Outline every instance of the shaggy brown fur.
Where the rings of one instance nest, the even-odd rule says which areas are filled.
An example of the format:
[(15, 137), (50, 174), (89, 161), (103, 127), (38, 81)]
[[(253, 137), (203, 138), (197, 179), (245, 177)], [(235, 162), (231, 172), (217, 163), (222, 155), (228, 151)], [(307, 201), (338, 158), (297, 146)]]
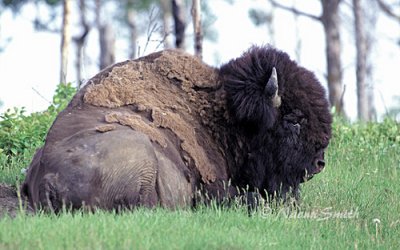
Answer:
[[(300, 182), (309, 175), (317, 173), (314, 162), (320, 159), (330, 137), (330, 115), (323, 89), (312, 73), (298, 66), (283, 53), (270, 48), (253, 48), (236, 60), (231, 61), (219, 70), (206, 65), (196, 58), (180, 51), (166, 50), (136, 60), (119, 63), (106, 69), (91, 79), (85, 87), (78, 92), (65, 110), (61, 112), (48, 133), (44, 147), (36, 153), (27, 174), (22, 190), (34, 206), (56, 211), (64, 204), (73, 208), (82, 207), (112, 209), (142, 205), (151, 206), (158, 204), (168, 207), (193, 205), (195, 194), (202, 186), (209, 197), (219, 197), (223, 194), (235, 195), (237, 189), (247, 188), (265, 190), (270, 194), (297, 190)], [(274, 89), (265, 90), (265, 82), (270, 77), (272, 67), (277, 67), (279, 86), (278, 94), (283, 103), (272, 100)], [(226, 189), (226, 185), (231, 179), (233, 188)]]

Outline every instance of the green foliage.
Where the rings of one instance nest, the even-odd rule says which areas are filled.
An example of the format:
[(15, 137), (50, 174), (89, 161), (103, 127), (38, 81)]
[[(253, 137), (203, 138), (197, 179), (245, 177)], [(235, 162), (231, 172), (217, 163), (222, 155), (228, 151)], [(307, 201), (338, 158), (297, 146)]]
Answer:
[[(3, 6), (6, 8), (8, 8), (15, 14), (19, 13), (22, 7), (28, 4), (32, 4), (34, 2), (30, 0), (0, 0), (0, 7)], [(54, 6), (57, 5), (63, 1), (60, 0), (35, 0), (34, 3), (37, 4), (43, 2), (50, 6)]]
[[(12, 11), (17, 12), (19, 11), (24, 4), (28, 4), (33, 2), (29, 0), (2, 0), (2, 5), (11, 9)], [(50, 6), (59, 4), (62, 1), (60, 0), (38, 0), (34, 1), (37, 3), (40, 2), (44, 2)]]
[(55, 113), (56, 115), (65, 108), (76, 92), (76, 88), (71, 85), (71, 83), (66, 83), (68, 84), (59, 84), (57, 88), (53, 97), (52, 104), (48, 109), (48, 111)]
[(20, 8), (21, 6), (22, 5), (28, 2), (27, 0), (2, 0), (2, 4), (6, 7), (15, 8)]
[(268, 13), (262, 10), (256, 9), (250, 9), (248, 13), (250, 19), (253, 23), (256, 26), (260, 26), (265, 24), (269, 24), (272, 22), (273, 18), (272, 13)]
[(204, 35), (204, 38), (212, 42), (217, 42), (218, 40), (218, 32), (215, 28), (215, 23), (217, 19), (217, 17), (210, 6), (208, 1), (203, 1), (201, 2), (202, 16), (202, 27)]
[(46, 133), (57, 115), (62, 109), (64, 109), (76, 91), (76, 89), (69, 84), (59, 84), (53, 98), (53, 102), (46, 111), (27, 114), (25, 108), (16, 108), (7, 110), (5, 113), (0, 115), (0, 157), (11, 157), (23, 155), (34, 150), (42, 145), (44, 141)]
[(19, 109), (15, 108), (12, 110), (7, 110), (5, 114), (1, 115), (0, 128), (0, 151), (2, 154), (15, 156), (19, 154), (23, 154), (26, 150), (31, 150), (36, 147), (40, 146), (43, 140), (45, 132), (48, 128), (51, 122), (53, 117), (47, 112), (33, 113), (27, 116), (24, 108)]
[(121, 3), (122, 7), (125, 3), (125, 7), (127, 9), (133, 9), (136, 11), (141, 11), (150, 9), (152, 4), (156, 3), (159, 4), (158, 2), (160, 1), (156, 0), (139, 0), (141, 1), (133, 0), (127, 0), (126, 2), (122, 4)]
[(49, 6), (54, 6), (59, 4), (63, 1), (59, 0), (45, 0), (46, 4), (51, 5)]
[(336, 117), (333, 126), (333, 138), (332, 143), (340, 145), (346, 145), (346, 147), (367, 150), (378, 149), (382, 150), (388, 147), (400, 149), (400, 124), (390, 117), (385, 118), (383, 122), (379, 123), (372, 122), (364, 123), (357, 122), (352, 124), (343, 120), (342, 118)]

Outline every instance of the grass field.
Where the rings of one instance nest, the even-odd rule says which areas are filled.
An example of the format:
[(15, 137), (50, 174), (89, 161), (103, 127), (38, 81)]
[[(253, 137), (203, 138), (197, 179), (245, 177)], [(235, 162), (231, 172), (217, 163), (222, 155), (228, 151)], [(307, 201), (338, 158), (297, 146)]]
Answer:
[[(21, 215), (14, 219), (6, 218), (0, 220), (0, 249), (269, 249), (400, 249), (400, 125), (390, 120), (380, 124), (349, 124), (335, 120), (334, 135), (326, 155), (327, 166), (324, 171), (302, 186), (302, 203), (296, 212), (280, 207), (271, 209), (267, 207), (261, 208), (250, 218), (245, 208), (237, 207), (225, 209), (214, 206), (207, 208), (201, 207), (196, 210), (184, 210), (172, 211), (161, 209), (148, 210), (141, 209), (121, 214), (98, 212), (92, 214), (82, 213), (69, 214), (65, 213), (58, 216), (41, 214), (33, 216)], [(27, 165), (33, 152), (29, 152), (22, 156), (0, 160), (0, 182), (14, 183), (22, 180), (21, 169)]]

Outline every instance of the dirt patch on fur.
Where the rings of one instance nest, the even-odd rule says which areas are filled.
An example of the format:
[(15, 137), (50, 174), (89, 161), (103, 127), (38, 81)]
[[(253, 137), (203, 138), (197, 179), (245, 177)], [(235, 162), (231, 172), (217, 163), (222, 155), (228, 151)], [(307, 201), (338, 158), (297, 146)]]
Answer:
[(84, 95), (84, 102), (92, 105), (112, 108), (124, 106), (132, 104), (141, 105), (148, 107), (171, 108), (188, 108), (184, 102), (188, 100), (176, 97), (185, 97), (181, 94), (186, 94), (186, 98), (193, 101), (197, 97), (192, 87), (205, 88), (214, 88), (217, 84), (217, 74), (216, 70), (204, 64), (196, 58), (185, 53), (175, 50), (169, 50), (157, 53), (151, 57), (145, 57), (140, 60), (130, 61), (115, 66), (102, 78), (98, 82), (90, 81), (88, 86)]
[(125, 126), (128, 126), (135, 130), (143, 133), (149, 136), (152, 141), (157, 143), (164, 148), (168, 146), (163, 135), (157, 130), (153, 124), (145, 122), (140, 115), (126, 113), (118, 112), (111, 112), (105, 116), (105, 121), (109, 123), (118, 123)]
[(189, 123), (184, 121), (178, 114), (170, 112), (163, 112), (158, 109), (153, 109), (152, 114), (153, 121), (156, 126), (163, 128), (167, 128), (174, 132), (181, 141), (181, 149), (188, 153), (194, 161), (195, 166), (197, 167), (201, 175), (204, 182), (208, 182), (209, 181), (214, 182), (216, 178), (216, 173), (209, 167), (213, 165), (209, 160), (205, 151), (203, 147), (199, 145), (196, 139), (197, 138), (195, 128)]
[[(204, 113), (216, 104), (209, 102), (207, 92), (220, 87), (217, 70), (208, 66), (195, 57), (177, 50), (167, 50), (133, 61), (127, 61), (114, 66), (101, 73), (101, 77), (93, 77), (87, 86), (82, 100), (87, 104), (116, 109), (105, 116), (105, 121), (109, 123), (118, 123), (132, 128), (148, 135), (152, 141), (157, 143), (163, 147), (168, 147), (165, 138), (166, 134), (161, 131), (167, 129), (171, 130), (180, 141), (180, 148), (189, 155), (195, 167), (199, 172), (204, 182), (213, 182), (218, 175), (221, 158), (215, 153), (213, 159), (209, 159), (210, 151), (218, 151), (217, 146), (204, 144), (211, 142), (210, 135), (205, 126), (213, 122), (206, 119), (215, 116)], [(120, 107), (129, 105), (135, 106), (135, 110), (125, 112), (115, 111)], [(106, 132), (111, 127), (98, 127), (98, 132)]]

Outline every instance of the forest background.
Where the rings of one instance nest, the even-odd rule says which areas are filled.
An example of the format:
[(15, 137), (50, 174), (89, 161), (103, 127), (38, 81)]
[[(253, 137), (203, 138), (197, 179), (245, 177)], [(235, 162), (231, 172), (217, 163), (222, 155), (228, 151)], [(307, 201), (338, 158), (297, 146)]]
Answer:
[[(328, 1), (312, 0), (306, 1), (240, 0), (193, 1), (176, 0), (0, 0), (0, 114), (13, 107), (24, 107), (28, 112), (45, 110), (49, 105), (58, 83), (71, 82), (73, 86), (80, 86), (103, 68), (115, 62), (136, 58), (166, 48), (179, 47), (193, 54), (199, 53), (207, 64), (218, 66), (238, 56), (251, 46), (270, 44), (286, 52), (301, 65), (313, 71), (328, 91), (330, 100), (336, 112), (354, 120), (380, 120), (389, 115), (400, 119), (400, 88), (397, 74), (400, 63), (400, 0), (338, 0)], [(195, 32), (193, 4), (198, 4), (199, 29)], [(196, 36), (201, 47), (201, 52), (195, 52)]]

